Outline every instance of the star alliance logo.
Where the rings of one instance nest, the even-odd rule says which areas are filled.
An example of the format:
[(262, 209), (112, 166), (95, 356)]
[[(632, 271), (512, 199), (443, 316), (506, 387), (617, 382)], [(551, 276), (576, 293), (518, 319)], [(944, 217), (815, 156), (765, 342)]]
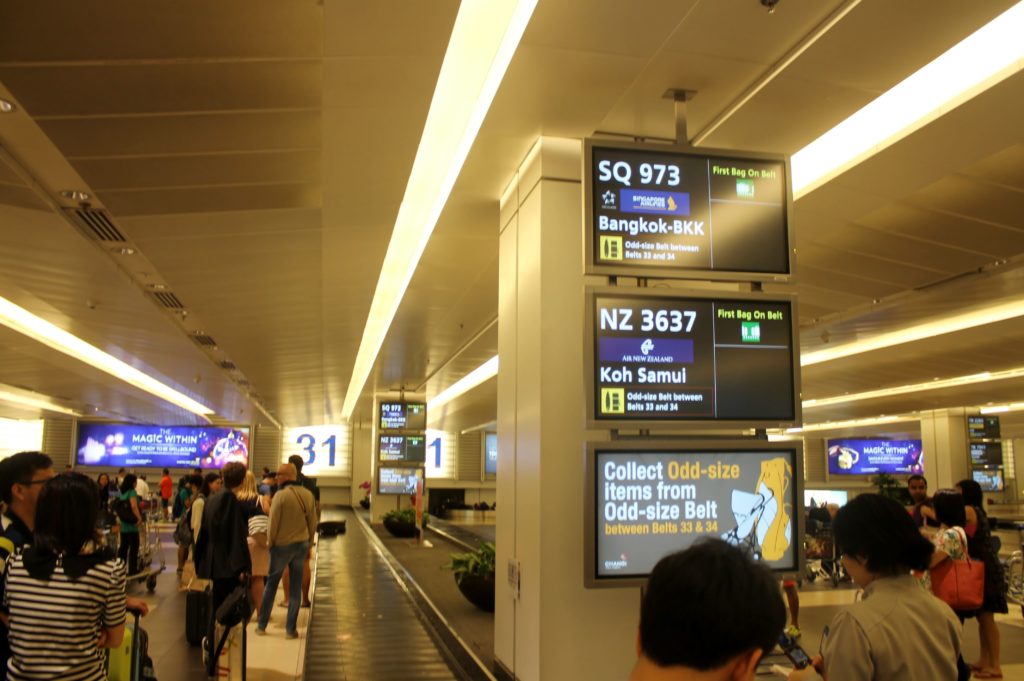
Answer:
[(651, 339), (646, 339), (641, 346), (641, 351), (644, 356), (647, 356), (654, 349), (654, 345)]
[(615, 193), (611, 190), (606, 190), (602, 195), (602, 207), (608, 209), (612, 209), (616, 208), (616, 197)]

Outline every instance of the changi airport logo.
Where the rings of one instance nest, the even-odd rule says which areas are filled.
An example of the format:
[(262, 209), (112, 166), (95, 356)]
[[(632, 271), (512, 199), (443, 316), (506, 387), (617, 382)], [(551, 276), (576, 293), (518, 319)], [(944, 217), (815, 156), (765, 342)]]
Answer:
[(605, 414), (625, 414), (625, 389), (621, 388), (601, 388), (601, 411)]
[(761, 339), (760, 322), (741, 322), (741, 340), (745, 343), (759, 343)]
[(620, 555), (620, 560), (607, 560), (603, 563), (606, 570), (622, 570), (628, 567), (628, 556), (624, 553)]
[(648, 338), (641, 344), (641, 351), (644, 356), (648, 356), (650, 352), (654, 349), (654, 344), (652, 340)]
[(622, 202), (621, 211), (629, 213), (661, 214), (672, 215), (690, 215), (689, 193), (680, 192), (672, 192), (649, 190), (642, 190), (622, 189), (621, 194)]
[(616, 260), (621, 261), (623, 258), (623, 241), (622, 237), (612, 236), (601, 236), (599, 241), (600, 259), (605, 260)]
[(616, 196), (613, 190), (607, 190), (601, 195), (602, 203), (602, 208), (609, 209), (616, 209)]

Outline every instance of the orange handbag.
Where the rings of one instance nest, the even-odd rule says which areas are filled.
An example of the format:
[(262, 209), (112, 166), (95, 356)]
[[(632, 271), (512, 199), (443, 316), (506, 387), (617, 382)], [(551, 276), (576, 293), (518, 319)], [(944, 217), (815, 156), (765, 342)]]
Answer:
[[(968, 557), (964, 560), (955, 560), (951, 558), (940, 563), (931, 569), (932, 592), (956, 611), (966, 611), (977, 610), (982, 606), (984, 598), (984, 578), (985, 566), (982, 560), (972, 560)], [(966, 536), (958, 526), (956, 529), (963, 543), (966, 555)]]

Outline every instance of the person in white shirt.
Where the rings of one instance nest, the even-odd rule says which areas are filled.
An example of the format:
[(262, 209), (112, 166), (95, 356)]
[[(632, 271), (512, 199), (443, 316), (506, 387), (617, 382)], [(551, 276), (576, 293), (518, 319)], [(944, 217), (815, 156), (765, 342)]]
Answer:
[(135, 490), (141, 499), (147, 500), (150, 494), (150, 489), (146, 480), (145, 474), (138, 476), (137, 480)]

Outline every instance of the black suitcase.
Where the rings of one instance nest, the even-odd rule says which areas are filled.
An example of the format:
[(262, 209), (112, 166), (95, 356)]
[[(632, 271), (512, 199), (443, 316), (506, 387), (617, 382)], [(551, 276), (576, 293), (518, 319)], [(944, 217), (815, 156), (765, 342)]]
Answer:
[(320, 521), (317, 526), (317, 530), (320, 535), (327, 537), (346, 533), (346, 522), (345, 518), (340, 520)]
[(186, 623), (186, 641), (193, 646), (199, 646), (205, 637), (209, 636), (212, 621), (211, 617), (212, 595), (209, 591), (200, 591), (188, 590), (186, 597), (186, 611), (185, 615)]

